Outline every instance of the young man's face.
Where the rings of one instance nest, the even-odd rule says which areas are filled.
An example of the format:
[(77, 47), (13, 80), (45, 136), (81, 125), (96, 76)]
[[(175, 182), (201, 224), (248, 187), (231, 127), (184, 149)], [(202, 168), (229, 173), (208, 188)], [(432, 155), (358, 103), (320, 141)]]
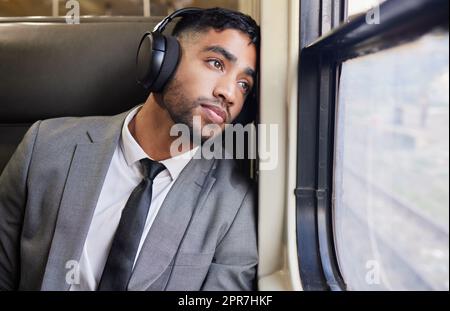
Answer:
[[(194, 135), (199, 135), (204, 126), (210, 124), (215, 124), (223, 130), (226, 124), (232, 122), (238, 115), (242, 109), (245, 100), (254, 85), (254, 77), (256, 69), (257, 52), (254, 44), (251, 44), (248, 36), (240, 31), (230, 29), (220, 32), (212, 29), (207, 32), (181, 39), (182, 55), (176, 74), (163, 93), (163, 102), (175, 124), (181, 123), (188, 125)], [(193, 121), (196, 116), (201, 119), (200, 129)], [(204, 132), (202, 136), (203, 141), (214, 135)]]

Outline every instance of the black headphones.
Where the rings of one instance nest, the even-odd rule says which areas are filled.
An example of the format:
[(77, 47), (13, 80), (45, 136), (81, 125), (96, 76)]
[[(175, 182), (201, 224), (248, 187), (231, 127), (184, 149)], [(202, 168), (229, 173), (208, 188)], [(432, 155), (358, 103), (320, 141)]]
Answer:
[[(181, 49), (179, 42), (174, 36), (167, 36), (162, 33), (166, 27), (174, 18), (204, 11), (204, 9), (196, 8), (184, 8), (174, 12), (165, 18), (156, 26), (152, 32), (146, 32), (140, 42), (137, 54), (137, 80), (147, 91), (152, 92), (160, 93), (171, 78), (175, 72), (180, 59)], [(256, 76), (255, 86), (248, 98), (241, 113), (233, 123), (240, 123), (244, 125), (253, 121), (257, 118), (257, 109), (259, 80)]]
[(137, 80), (147, 91), (154, 92), (161, 92), (174, 73), (180, 59), (181, 49), (178, 40), (173, 36), (167, 36), (163, 34), (164, 29), (174, 18), (203, 11), (203, 9), (197, 8), (184, 8), (174, 12), (165, 18), (156, 26), (152, 32), (146, 32), (140, 42), (137, 55)]

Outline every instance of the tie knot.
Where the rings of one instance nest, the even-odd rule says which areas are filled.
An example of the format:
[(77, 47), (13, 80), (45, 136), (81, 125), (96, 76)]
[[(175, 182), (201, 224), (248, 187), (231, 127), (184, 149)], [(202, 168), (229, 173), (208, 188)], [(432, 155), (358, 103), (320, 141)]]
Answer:
[(147, 158), (146, 158), (139, 161), (141, 162), (143, 169), (144, 177), (148, 177), (149, 179), (153, 181), (156, 176), (161, 172), (167, 168), (161, 163), (152, 160)]

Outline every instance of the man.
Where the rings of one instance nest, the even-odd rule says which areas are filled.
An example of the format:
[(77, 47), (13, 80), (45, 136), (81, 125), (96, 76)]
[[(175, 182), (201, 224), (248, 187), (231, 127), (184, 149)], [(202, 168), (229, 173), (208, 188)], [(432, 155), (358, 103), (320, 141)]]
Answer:
[(171, 155), (171, 146), (177, 138), (170, 136), (171, 127), (180, 123), (191, 129), (192, 137), (201, 136), (203, 142), (213, 136), (201, 130), (211, 124), (223, 128), (236, 119), (254, 85), (257, 59), (258, 26), (250, 17), (224, 9), (210, 9), (183, 17), (174, 30), (182, 49), (182, 56), (175, 74), (161, 93), (151, 93), (145, 104), (115, 117), (63, 118), (36, 122), (27, 133), (0, 177), (0, 289), (41, 290), (254, 290), (257, 258), (254, 191), (230, 160), (196, 159), (201, 148), (193, 144), (187, 154)]

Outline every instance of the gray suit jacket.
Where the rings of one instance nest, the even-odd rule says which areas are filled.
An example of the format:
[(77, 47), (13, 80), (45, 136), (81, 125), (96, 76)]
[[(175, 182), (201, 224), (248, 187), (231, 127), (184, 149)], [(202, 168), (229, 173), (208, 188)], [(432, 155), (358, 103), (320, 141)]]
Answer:
[[(91, 220), (112, 157), (119, 140), (126, 113), (111, 117), (63, 118), (36, 122), (29, 130), (0, 177), (0, 289), (13, 290), (67, 290), (71, 285), (65, 280), (71, 272), (70, 262), (80, 258)], [(182, 172), (167, 196), (147, 236), (129, 283), (128, 290), (254, 290), (257, 259), (255, 208), (253, 187), (238, 171), (231, 160), (220, 160), (192, 159)]]

